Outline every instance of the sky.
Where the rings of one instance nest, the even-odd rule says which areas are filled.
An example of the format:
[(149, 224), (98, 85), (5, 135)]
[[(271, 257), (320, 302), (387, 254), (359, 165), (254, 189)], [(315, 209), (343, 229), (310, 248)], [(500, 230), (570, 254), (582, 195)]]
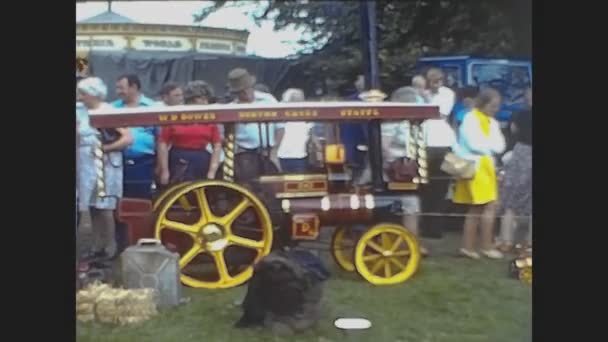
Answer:
[[(277, 32), (273, 31), (273, 21), (264, 21), (259, 28), (246, 12), (254, 10), (257, 6), (254, 1), (238, 1), (244, 4), (236, 8), (224, 8), (211, 15), (199, 25), (212, 27), (245, 30), (250, 32), (247, 47), (247, 53), (263, 57), (272, 58), (286, 57), (299, 51), (301, 47), (296, 43), (302, 35), (301, 30), (287, 29)], [(198, 12), (202, 8), (208, 5), (211, 1), (178, 1), (164, 2), (154, 1), (120, 2), (112, 1), (112, 11), (140, 23), (186, 25), (194, 25), (193, 14)], [(97, 15), (107, 10), (108, 4), (104, 2), (76, 3), (76, 17), (77, 21)]]

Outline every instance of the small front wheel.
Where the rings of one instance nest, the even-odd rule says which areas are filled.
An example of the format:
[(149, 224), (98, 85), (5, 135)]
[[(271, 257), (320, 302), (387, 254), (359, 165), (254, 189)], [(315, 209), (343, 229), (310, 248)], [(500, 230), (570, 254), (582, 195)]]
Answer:
[(373, 227), (362, 235), (357, 244), (354, 253), (354, 262), (357, 272), (366, 280), (370, 283), (376, 285), (391, 285), (404, 282), (412, 276), (417, 270), (421, 260), (418, 239), (406, 228), (397, 224), (387, 223), (383, 223)]
[(353, 254), (356, 242), (355, 231), (346, 227), (340, 226), (335, 229), (331, 242), (331, 253), (338, 266), (344, 270), (350, 272), (356, 271), (353, 259)]

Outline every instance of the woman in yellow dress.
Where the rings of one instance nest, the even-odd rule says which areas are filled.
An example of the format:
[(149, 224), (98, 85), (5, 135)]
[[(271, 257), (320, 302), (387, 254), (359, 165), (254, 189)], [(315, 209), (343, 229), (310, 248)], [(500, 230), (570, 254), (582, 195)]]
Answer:
[(498, 192), (494, 157), (505, 150), (505, 140), (498, 123), (494, 118), (500, 108), (501, 100), (500, 94), (495, 89), (485, 89), (479, 93), (476, 99), (476, 107), (466, 114), (459, 129), (458, 144), (454, 148), (454, 153), (464, 159), (475, 162), (476, 166), (476, 171), (472, 179), (464, 180), (458, 180), (455, 185), (452, 199), (454, 203), (468, 205), (468, 210), (464, 225), (463, 244), (460, 253), (465, 256), (475, 259), (479, 259), (479, 255), (475, 250), (475, 244), (479, 225), (481, 225), (481, 247), (480, 252), (488, 258), (499, 259), (504, 256), (495, 247), (493, 243), (493, 232), (496, 215)]

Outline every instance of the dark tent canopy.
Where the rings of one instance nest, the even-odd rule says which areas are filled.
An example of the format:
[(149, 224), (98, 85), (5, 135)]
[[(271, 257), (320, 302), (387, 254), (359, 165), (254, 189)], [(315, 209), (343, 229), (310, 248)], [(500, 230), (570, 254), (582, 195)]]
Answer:
[(230, 70), (239, 67), (244, 68), (257, 77), (257, 82), (265, 84), (274, 92), (285, 76), (292, 62), (285, 59), (270, 59), (258, 57), (204, 54), (191, 52), (156, 52), (131, 51), (127, 52), (91, 52), (89, 56), (90, 73), (101, 78), (108, 84), (108, 101), (116, 100), (114, 85), (115, 80), (121, 75), (131, 73), (138, 75), (142, 83), (143, 93), (150, 97), (156, 97), (164, 83), (169, 82), (183, 84), (193, 80), (204, 80), (213, 86), (218, 97), (224, 96), (226, 88), (226, 77)]

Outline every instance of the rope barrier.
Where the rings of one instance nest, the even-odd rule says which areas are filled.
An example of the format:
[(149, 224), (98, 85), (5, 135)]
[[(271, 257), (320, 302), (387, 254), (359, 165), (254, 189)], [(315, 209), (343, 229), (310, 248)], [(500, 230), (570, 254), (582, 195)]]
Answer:
[[(359, 230), (363, 231), (371, 227), (377, 223), (371, 222), (361, 222), (363, 223), (342, 224), (344, 225), (337, 224), (335, 225), (321, 226), (319, 230), (326, 229), (330, 227), (347, 227), (354, 230)], [(460, 217), (458, 218), (467, 217), (475, 217), (480, 218), (484, 215), (459, 214), (455, 213), (454, 214), (448, 213), (420, 213), (418, 214), (412, 214), (413, 216), (422, 217)], [(238, 218), (237, 221), (232, 225), (236, 225), (233, 230), (241, 232), (252, 232), (261, 233), (262, 231), (258, 228), (254, 228), (239, 226)], [(529, 215), (514, 215), (513, 218), (516, 219), (529, 219), (533, 216)], [(505, 217), (507, 215), (495, 215), (496, 219)], [(362, 229), (356, 226), (365, 226)], [(288, 229), (292, 227), (289, 225)], [(170, 230), (170, 228), (165, 228)]]

